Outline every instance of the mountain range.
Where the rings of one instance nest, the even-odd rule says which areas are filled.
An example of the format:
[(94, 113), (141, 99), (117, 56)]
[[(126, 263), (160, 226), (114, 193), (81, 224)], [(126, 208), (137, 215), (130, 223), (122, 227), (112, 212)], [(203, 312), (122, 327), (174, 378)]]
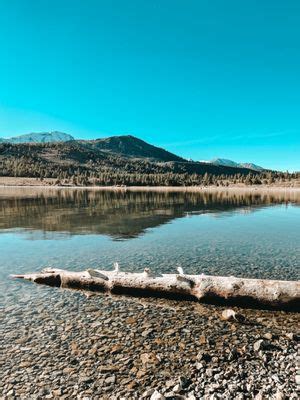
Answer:
[(202, 162), (210, 163), (215, 165), (220, 166), (237, 167), (246, 168), (257, 171), (262, 171), (266, 169), (262, 167), (252, 163), (248, 163), (242, 162), (244, 163), (238, 163), (229, 159), (215, 158), (215, 159), (208, 161), (204, 161)]
[(30, 133), (22, 135), (9, 138), (0, 138), (0, 143), (11, 143), (15, 144), (22, 143), (41, 143), (60, 142), (64, 142), (72, 140), (75, 140), (74, 137), (68, 134), (62, 132), (56, 131), (51, 132), (31, 133)]
[(201, 174), (208, 173), (218, 175), (225, 174), (230, 175), (238, 173), (247, 174), (252, 171), (259, 172), (265, 169), (253, 164), (247, 163), (237, 163), (231, 160), (217, 159), (210, 161), (201, 162), (189, 161), (164, 149), (157, 147), (131, 135), (114, 136), (92, 140), (76, 140), (71, 135), (61, 132), (56, 131), (52, 132), (32, 133), (10, 138), (0, 139), (0, 159), (17, 159), (21, 157), (26, 158), (27, 162), (55, 165), (90, 168), (101, 166), (114, 171), (124, 171), (133, 172), (142, 170), (146, 173), (163, 173), (167, 172), (195, 174)]

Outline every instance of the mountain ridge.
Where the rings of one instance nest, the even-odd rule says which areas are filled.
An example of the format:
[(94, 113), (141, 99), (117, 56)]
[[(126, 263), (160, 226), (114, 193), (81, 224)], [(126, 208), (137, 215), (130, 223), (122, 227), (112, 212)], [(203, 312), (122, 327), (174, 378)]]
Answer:
[[(112, 159), (122, 158), (132, 164), (137, 160), (143, 160), (143, 162), (165, 163), (166, 171), (170, 168), (171, 163), (175, 163), (172, 168), (178, 169), (183, 172), (192, 173), (224, 173), (229, 174), (250, 172), (252, 171), (256, 172), (265, 171), (262, 167), (249, 163), (238, 163), (231, 160), (217, 158), (210, 161), (199, 161), (197, 162), (189, 161), (160, 147), (152, 145), (141, 139), (129, 134), (88, 140), (76, 139), (72, 135), (57, 131), (48, 132), (31, 133), (10, 138), (0, 139), (0, 144), (8, 144), (16, 146), (26, 146), (22, 148), (6, 150), (6, 154), (20, 152), (24, 155), (25, 148), (37, 158), (49, 162), (63, 164), (68, 160), (69, 164), (84, 164), (89, 162), (111, 162)], [(54, 149), (52, 145), (60, 145)], [(43, 148), (38, 146), (43, 144)], [(28, 145), (32, 147), (25, 147)]]
[[(0, 175), (17, 176), (50, 176), (66, 175), (71, 176), (80, 172), (81, 175), (86, 174), (90, 176), (102, 174), (137, 174), (146, 176), (150, 174), (154, 175), (165, 174), (181, 174), (183, 179), (187, 179), (187, 176), (211, 174), (212, 175), (230, 175), (239, 174), (246, 175), (254, 171), (244, 168), (236, 168), (219, 166), (197, 162), (193, 162), (182, 159), (177, 160), (172, 157), (178, 157), (171, 154), (171, 158), (160, 158), (170, 154), (158, 148), (159, 158), (137, 156), (136, 152), (132, 155), (127, 156), (116, 152), (115, 148), (111, 149), (105, 149), (97, 148), (97, 141), (79, 141), (75, 140), (73, 141), (50, 143), (21, 143), (17, 144), (7, 143), (0, 143)], [(163, 151), (162, 156), (160, 152)]]
[(186, 161), (185, 159), (160, 147), (155, 146), (146, 142), (143, 140), (132, 135), (120, 135), (116, 136), (112, 136), (104, 138), (100, 138), (93, 140), (78, 140), (78, 142), (83, 143), (89, 143), (93, 147), (99, 150), (112, 153), (119, 154), (126, 157), (133, 158), (142, 158), (155, 159), (163, 162), (176, 161)]
[(33, 132), (26, 134), (16, 136), (7, 138), (0, 138), (0, 143), (10, 143), (14, 144), (25, 143), (44, 143), (59, 142), (63, 142), (73, 140), (75, 140), (73, 136), (70, 135), (63, 132), (57, 131), (52, 131), (50, 132)]
[(204, 162), (209, 163), (220, 166), (225, 166), (237, 168), (247, 168), (256, 171), (262, 171), (266, 170), (266, 169), (253, 163), (243, 162), (244, 163), (239, 163), (232, 160), (220, 158), (214, 158), (214, 159), (207, 161), (201, 161)]

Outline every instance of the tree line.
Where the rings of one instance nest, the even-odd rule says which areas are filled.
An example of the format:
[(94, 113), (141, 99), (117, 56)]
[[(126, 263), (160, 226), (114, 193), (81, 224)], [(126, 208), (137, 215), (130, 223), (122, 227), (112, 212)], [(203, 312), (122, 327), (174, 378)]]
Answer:
[(115, 164), (109, 165), (106, 163), (79, 165), (79, 166), (60, 163), (47, 163), (43, 160), (32, 159), (22, 156), (19, 158), (3, 158), (0, 161), (0, 176), (19, 177), (31, 177), (41, 179), (46, 179), (51, 178), (55, 180), (55, 184), (62, 185), (74, 185), (87, 186), (91, 185), (108, 186), (206, 186), (214, 185), (217, 186), (228, 186), (232, 184), (259, 185), (270, 185), (278, 183), (288, 183), (292, 184), (300, 181), (300, 172), (291, 173), (287, 172), (267, 171), (260, 172), (254, 171), (247, 174), (242, 173), (226, 174), (200, 173), (176, 172), (172, 171), (172, 165), (166, 166), (142, 162), (138, 163), (133, 163), (127, 162), (121, 166)]

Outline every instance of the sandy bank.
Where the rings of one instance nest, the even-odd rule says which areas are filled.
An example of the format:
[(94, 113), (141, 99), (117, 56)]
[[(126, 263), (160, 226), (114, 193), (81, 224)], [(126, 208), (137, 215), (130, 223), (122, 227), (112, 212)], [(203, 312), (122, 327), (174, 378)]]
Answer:
[(85, 186), (63, 185), (55, 185), (56, 179), (48, 179), (42, 180), (35, 178), (33, 178), (0, 177), (0, 187), (30, 187), (49, 188), (62, 189), (66, 188), (71, 189), (108, 190), (144, 191), (165, 191), (182, 192), (187, 191), (191, 192), (204, 191), (229, 191), (227, 190), (249, 191), (300, 191), (300, 183), (286, 184), (262, 185), (257, 185), (247, 186), (242, 184), (230, 185), (225, 187), (211, 185), (211, 186), (168, 186)]

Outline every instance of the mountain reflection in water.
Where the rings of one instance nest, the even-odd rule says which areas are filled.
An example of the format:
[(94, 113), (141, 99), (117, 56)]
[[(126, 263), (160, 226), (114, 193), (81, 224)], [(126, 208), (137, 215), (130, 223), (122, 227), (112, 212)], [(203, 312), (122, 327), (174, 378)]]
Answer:
[[(197, 214), (212, 214), (216, 216), (232, 215), (237, 212), (249, 213), (265, 207), (292, 203), (296, 205), (300, 205), (300, 192), (286, 191), (273, 192), (221, 191), (186, 192), (180, 191), (135, 191), (116, 190), (60, 189), (14, 188), (0, 188), (0, 230), (26, 229), (30, 232), (56, 232), (64, 235), (85, 234), (96, 234), (107, 235), (116, 240), (123, 240), (137, 237), (145, 233), (148, 228), (154, 228), (167, 223), (174, 219)], [(37, 236), (28, 235), (33, 239)]]

